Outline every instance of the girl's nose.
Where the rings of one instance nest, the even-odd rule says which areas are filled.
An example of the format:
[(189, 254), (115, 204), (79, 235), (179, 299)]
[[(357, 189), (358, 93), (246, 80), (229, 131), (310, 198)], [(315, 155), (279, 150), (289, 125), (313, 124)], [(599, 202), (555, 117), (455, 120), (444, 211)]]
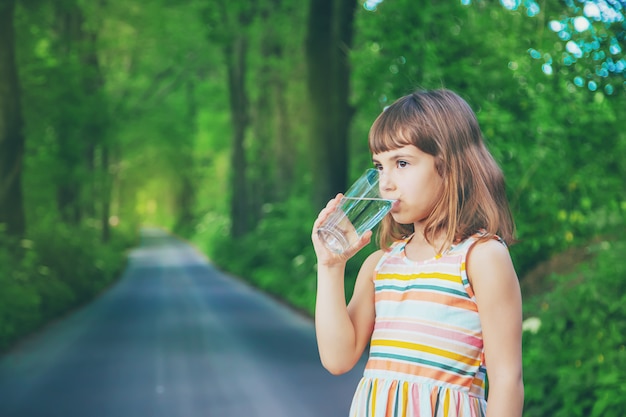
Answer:
[(393, 188), (393, 182), (391, 179), (389, 174), (382, 171), (379, 171), (379, 187), (381, 192), (387, 191), (391, 191)]

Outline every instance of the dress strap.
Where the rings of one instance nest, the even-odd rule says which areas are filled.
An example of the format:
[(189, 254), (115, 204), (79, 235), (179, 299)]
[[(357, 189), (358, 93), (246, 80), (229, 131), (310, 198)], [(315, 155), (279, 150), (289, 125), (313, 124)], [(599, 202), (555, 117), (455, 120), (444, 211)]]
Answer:
[[(467, 274), (467, 258), (471, 249), (480, 239), (487, 234), (483, 231), (479, 231), (473, 235), (453, 247), (452, 251), (461, 256), (461, 276), (464, 287), (470, 297), (474, 299), (474, 292), (470, 281)], [(492, 239), (496, 240), (507, 247), (506, 242), (497, 235), (493, 235)]]
[(391, 257), (396, 255), (402, 251), (409, 240), (410, 240), (411, 236), (406, 237), (406, 238), (396, 241), (385, 251), (383, 255), (378, 262), (374, 270), (374, 275), (376, 275), (383, 264), (387, 259)]
[[(486, 236), (486, 232), (482, 230), (469, 237), (455, 245), (451, 249), (451, 251), (459, 252), (463, 252), (465, 257), (469, 251), (472, 246), (479, 240), (485, 236)], [(501, 237), (497, 235), (493, 235), (492, 239), (496, 240), (508, 248), (507, 244)]]

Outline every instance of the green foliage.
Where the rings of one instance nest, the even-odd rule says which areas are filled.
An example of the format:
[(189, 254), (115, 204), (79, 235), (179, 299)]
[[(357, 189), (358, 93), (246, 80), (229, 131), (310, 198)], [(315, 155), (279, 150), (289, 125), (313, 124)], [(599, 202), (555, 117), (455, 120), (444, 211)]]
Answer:
[[(70, 305), (80, 303), (93, 297), (103, 288), (111, 283), (123, 262), (123, 247), (119, 246), (120, 242), (114, 240), (111, 245), (103, 245), (99, 235), (92, 230), (72, 228), (59, 224), (54, 227), (42, 229), (34, 234), (33, 238), (37, 243), (37, 256), (42, 265), (48, 266), (56, 279), (70, 289), (73, 295), (73, 304), (70, 299)], [(44, 297), (42, 306), (45, 313), (56, 313), (55, 309), (48, 308)]]
[[(22, 241), (0, 234), (0, 278), (0, 322), (0, 350), (19, 337), (31, 331), (39, 325), (41, 321), (39, 310), (41, 302), (41, 297), (30, 285), (33, 278), (33, 271), (37, 276), (40, 272), (34, 254), (29, 252), (29, 248), (32, 242), (26, 240)], [(16, 257), (16, 253), (24, 255)]]
[(0, 351), (9, 347), (18, 340), (53, 319), (90, 300), (114, 281), (121, 271), (126, 262), (125, 249), (134, 243), (132, 235), (114, 234), (114, 238), (107, 244), (102, 244), (95, 230), (77, 229), (58, 224), (42, 226), (27, 238), (17, 239), (0, 235), (0, 322)]
[[(608, 95), (625, 91), (626, 57), (624, 50), (626, 35), (626, 28), (623, 24), (626, 1), (622, 0), (567, 0), (560, 2), (544, 2), (538, 3), (533, 0), (510, 0), (501, 2), (503, 7), (519, 14), (522, 9), (526, 16), (541, 18), (542, 30), (548, 29), (554, 33), (544, 37), (545, 43), (539, 47), (535, 41), (531, 43), (532, 47), (528, 49), (529, 56), (536, 60), (542, 61), (541, 70), (548, 75), (558, 72), (568, 76), (576, 87), (586, 88), (590, 91), (602, 90)], [(461, 0), (462, 4), (469, 5), (473, 0)], [(474, 1), (480, 5), (484, 1)]]
[(310, 229), (307, 220), (311, 218), (312, 213), (305, 200), (291, 200), (289, 204), (269, 204), (264, 207), (265, 216), (260, 222), (257, 228), (243, 238), (237, 240), (225, 239), (215, 246), (210, 256), (216, 263), (225, 267), (232, 273), (250, 280), (254, 285), (270, 293), (275, 294), (299, 307), (310, 311), (313, 305), (314, 288), (315, 282), (313, 276), (315, 257), (310, 244)]
[(526, 390), (525, 417), (532, 417), (620, 417), (626, 407), (626, 378), (623, 371), (626, 367), (626, 345), (623, 336), (626, 332), (626, 265), (623, 261), (623, 254), (626, 249), (626, 240), (610, 242), (604, 242), (588, 247), (594, 256), (593, 260), (580, 266), (575, 273), (562, 276), (551, 275), (552, 291), (527, 302), (525, 306), (526, 316), (534, 317), (525, 322), (540, 320), (540, 328), (524, 333), (524, 375)]

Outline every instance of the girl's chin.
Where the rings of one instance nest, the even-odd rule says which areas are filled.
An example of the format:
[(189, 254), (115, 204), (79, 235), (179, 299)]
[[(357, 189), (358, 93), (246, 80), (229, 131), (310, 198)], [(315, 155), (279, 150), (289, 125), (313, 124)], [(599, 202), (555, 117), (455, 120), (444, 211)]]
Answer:
[(397, 223), (405, 225), (406, 224), (412, 224), (413, 222), (407, 219), (406, 216), (403, 216), (399, 213), (393, 213), (392, 211), (391, 215), (394, 221)]

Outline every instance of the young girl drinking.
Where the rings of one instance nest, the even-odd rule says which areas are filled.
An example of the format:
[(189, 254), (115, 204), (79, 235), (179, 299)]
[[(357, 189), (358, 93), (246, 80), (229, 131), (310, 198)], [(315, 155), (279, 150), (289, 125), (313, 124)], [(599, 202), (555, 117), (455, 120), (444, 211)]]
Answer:
[[(506, 198), (503, 175), (485, 146), (475, 114), (464, 100), (449, 90), (417, 91), (399, 99), (379, 115), (370, 130), (369, 143), (374, 165), (379, 171), (379, 185), (382, 198), (397, 200), (379, 227), (379, 244), (382, 249), (368, 256), (359, 271), (352, 296), (347, 306), (344, 297), (344, 273), (347, 260), (370, 241), (372, 232), (366, 233), (358, 244), (340, 256), (327, 250), (317, 236), (317, 228), (339, 205), (341, 194), (329, 202), (314, 222), (312, 238), (318, 261), (318, 276), (315, 321), (319, 353), (324, 367), (333, 374), (341, 374), (354, 368), (369, 342), (369, 359), (352, 401), (350, 417), (385, 417), (389, 416), (434, 417), (516, 417), (522, 416), (523, 396), (521, 338), (521, 298), (518, 280), (505, 242), (512, 242), (514, 226)], [(489, 384), (488, 407), (485, 398), (487, 374)]]

